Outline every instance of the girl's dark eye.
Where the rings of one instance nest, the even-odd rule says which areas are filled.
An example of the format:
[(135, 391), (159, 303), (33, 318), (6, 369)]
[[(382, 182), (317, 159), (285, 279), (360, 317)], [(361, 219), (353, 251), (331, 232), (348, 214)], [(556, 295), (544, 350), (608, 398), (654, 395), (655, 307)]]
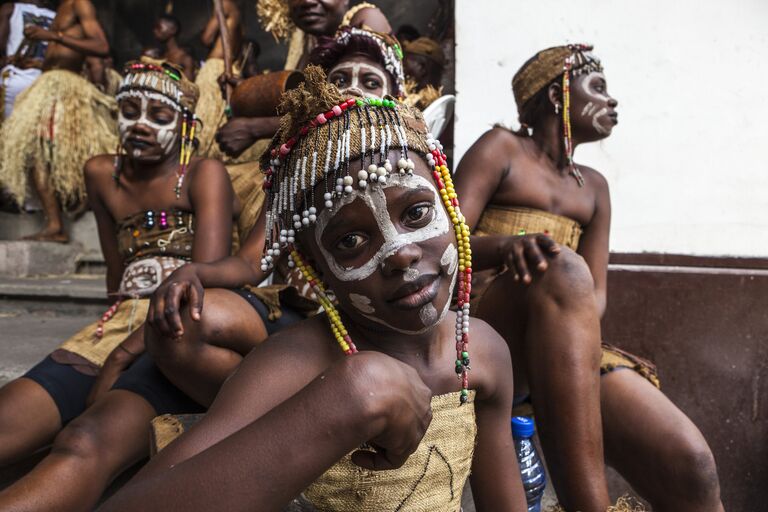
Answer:
[(382, 84), (378, 79), (374, 78), (367, 78), (364, 82), (365, 87), (370, 90), (376, 90), (382, 88)]
[(365, 237), (359, 234), (354, 233), (350, 233), (342, 237), (336, 245), (336, 248), (343, 251), (348, 251), (357, 249), (363, 245), (366, 241)]
[(431, 221), (434, 211), (434, 205), (430, 203), (421, 203), (411, 207), (406, 211), (405, 216), (404, 223), (409, 226), (414, 226), (419, 227)]
[(331, 81), (332, 83), (338, 87), (342, 88), (346, 86), (346, 79), (342, 76), (335, 76)]
[(120, 110), (124, 118), (131, 119), (137, 119), (141, 116), (139, 110), (132, 106), (125, 106)]

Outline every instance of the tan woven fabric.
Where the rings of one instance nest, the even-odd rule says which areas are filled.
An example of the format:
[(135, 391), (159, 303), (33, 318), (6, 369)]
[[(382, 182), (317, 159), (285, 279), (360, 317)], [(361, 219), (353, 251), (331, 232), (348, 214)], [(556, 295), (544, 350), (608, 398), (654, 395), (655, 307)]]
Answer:
[(140, 327), (145, 320), (150, 302), (148, 298), (140, 299), (126, 299), (121, 303), (113, 317), (103, 325), (104, 333), (100, 339), (95, 335), (99, 322), (90, 324), (64, 342), (58, 349), (79, 355), (92, 364), (101, 367), (109, 354), (133, 332)]
[(469, 404), (459, 406), (459, 393), (454, 393), (432, 397), (433, 419), (420, 445), (400, 469), (385, 471), (369, 471), (354, 465), (348, 455), (330, 469), (305, 491), (304, 496), (321, 512), (373, 511), (378, 512), (408, 511), (413, 512), (458, 512), (461, 507), (462, 490), (469, 474), (474, 450), (476, 431), (474, 403), (474, 391)]
[[(605, 512), (646, 512), (647, 509), (641, 504), (634, 499), (628, 496), (623, 496), (617, 500), (616, 504), (608, 507)], [(558, 505), (547, 508), (546, 512), (565, 512), (565, 509)]]
[(217, 58), (209, 58), (201, 67), (195, 79), (195, 83), (199, 89), (200, 96), (196, 106), (195, 113), (204, 125), (197, 135), (199, 142), (198, 155), (209, 158), (221, 158), (222, 154), (214, 139), (217, 131), (227, 120), (225, 115), (226, 103), (223, 97), (217, 80), (224, 72), (224, 60)]
[(50, 165), (50, 182), (63, 204), (74, 207), (83, 203), (86, 194), (82, 168), (86, 161), (93, 156), (114, 151), (117, 145), (117, 105), (114, 97), (105, 94), (78, 74), (62, 70), (52, 70), (43, 73), (34, 83), (17, 98), (12, 115), (5, 120), (0, 131), (0, 180), (20, 205), (26, 199), (29, 170), (36, 165)]
[(538, 53), (531, 59), (515, 74), (512, 84), (514, 96), (519, 109), (540, 90), (564, 71), (565, 60), (573, 51), (566, 45), (545, 49)]
[(522, 231), (528, 234), (541, 233), (547, 232), (552, 239), (559, 244), (566, 246), (573, 250), (577, 250), (582, 230), (581, 225), (572, 219), (540, 210), (522, 207), (512, 207), (493, 205), (488, 205), (481, 216), (474, 233), (481, 236), (490, 235), (517, 235)]

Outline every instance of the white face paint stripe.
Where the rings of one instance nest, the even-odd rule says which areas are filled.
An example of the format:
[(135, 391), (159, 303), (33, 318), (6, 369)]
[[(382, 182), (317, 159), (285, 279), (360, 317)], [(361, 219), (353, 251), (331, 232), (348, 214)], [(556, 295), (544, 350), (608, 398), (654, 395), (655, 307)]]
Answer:
[[(162, 150), (165, 155), (169, 154), (172, 150), (178, 136), (178, 128), (177, 128), (179, 112), (175, 110), (173, 120), (166, 124), (159, 124), (149, 120), (148, 116), (149, 104), (149, 99), (157, 99), (145, 94), (140, 96), (141, 104), (140, 117), (137, 119), (129, 119), (125, 118), (121, 108), (118, 114), (118, 127), (121, 143), (125, 144), (132, 128), (137, 124), (143, 124), (157, 132), (156, 139)], [(134, 150), (134, 157), (139, 157), (142, 151), (138, 148)]]
[[(325, 208), (318, 217), (315, 232), (315, 240), (331, 271), (338, 280), (345, 281), (358, 281), (368, 278), (389, 257), (402, 248), (413, 243), (422, 242), (446, 234), (451, 227), (439, 195), (434, 185), (423, 177), (416, 175), (404, 175), (392, 174), (385, 185), (370, 186), (362, 191), (356, 189), (351, 193), (346, 195), (331, 209)], [(322, 244), (321, 239), (329, 221), (346, 205), (358, 198), (361, 199), (371, 211), (383, 236), (384, 241), (378, 251), (368, 262), (357, 268), (346, 268), (338, 264), (330, 253)], [(394, 186), (406, 187), (411, 189), (422, 187), (430, 189), (435, 197), (433, 218), (427, 225), (416, 230), (400, 234), (391, 221), (384, 189)]]
[(381, 80), (382, 86), (382, 90), (384, 94), (390, 94), (389, 82), (386, 73), (383, 73), (381, 69), (364, 62), (346, 62), (336, 66), (329, 72), (329, 76), (338, 71), (349, 71), (351, 78), (351, 83), (342, 92), (347, 89), (356, 88), (363, 92), (368, 96), (376, 96), (371, 93), (365, 92), (365, 88), (361, 84), (362, 80), (360, 76), (364, 73), (370, 73), (374, 74)]
[(593, 128), (601, 135), (606, 135), (610, 133), (610, 129), (602, 125), (601, 118), (608, 113), (608, 107), (598, 108), (599, 103), (600, 105), (608, 102), (610, 98), (607, 94), (596, 93), (590, 89), (589, 85), (592, 81), (592, 77), (604, 78), (603, 74), (598, 72), (594, 72), (589, 74), (582, 79), (580, 84), (583, 92), (588, 97), (594, 98), (598, 104), (596, 106), (591, 100), (582, 111), (582, 116), (586, 115), (591, 116)]
[(417, 269), (411, 268), (409, 267), (404, 273), (403, 277), (404, 281), (409, 282), (414, 281), (419, 278), (420, 274), (420, 273)]
[(440, 263), (443, 268), (445, 268), (448, 275), (452, 275), (456, 270), (458, 263), (458, 251), (456, 247), (451, 243), (446, 249), (444, 253), (441, 258)]
[(353, 306), (363, 313), (367, 314), (371, 314), (375, 312), (375, 308), (371, 307), (371, 299), (363, 295), (358, 294), (354, 293), (350, 293), (349, 296), (351, 302)]

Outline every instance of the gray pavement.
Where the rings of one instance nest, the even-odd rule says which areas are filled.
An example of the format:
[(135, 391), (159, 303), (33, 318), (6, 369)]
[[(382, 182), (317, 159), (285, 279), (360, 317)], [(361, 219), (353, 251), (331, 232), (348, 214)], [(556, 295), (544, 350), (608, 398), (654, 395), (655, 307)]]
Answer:
[(24, 307), (6, 300), (0, 300), (0, 386), (16, 378), (41, 360), (67, 338), (99, 317), (86, 309), (78, 313), (49, 310), (30, 311)]

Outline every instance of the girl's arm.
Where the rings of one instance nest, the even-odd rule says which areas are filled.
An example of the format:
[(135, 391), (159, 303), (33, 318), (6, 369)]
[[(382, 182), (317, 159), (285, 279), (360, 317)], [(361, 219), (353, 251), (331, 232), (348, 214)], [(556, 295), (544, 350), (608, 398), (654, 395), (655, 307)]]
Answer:
[(183, 303), (189, 303), (191, 317), (195, 320), (199, 320), (204, 301), (204, 288), (239, 288), (247, 284), (256, 286), (267, 277), (268, 273), (261, 270), (261, 258), (264, 246), (266, 215), (263, 209), (258, 219), (236, 256), (230, 256), (213, 263), (190, 263), (177, 270), (163, 282), (153, 295), (147, 318), (148, 322), (163, 335), (169, 337), (181, 336), (184, 332), (180, 311)]
[(190, 183), (189, 196), (194, 214), (194, 237), (192, 255), (192, 262), (208, 263), (217, 261), (226, 257), (231, 253), (234, 195), (230, 178), (223, 164), (216, 160), (205, 159), (198, 162), (188, 178)]
[(595, 213), (588, 225), (584, 227), (584, 231), (577, 251), (585, 260), (590, 269), (594, 282), (595, 296), (600, 316), (604, 314), (607, 304), (607, 269), (609, 258), (609, 242), (611, 218), (611, 204), (608, 184), (604, 177), (596, 171), (584, 169), (588, 171), (585, 176), (588, 181), (595, 189), (596, 199)]
[(482, 387), (478, 391), (475, 403), (477, 427), (477, 441), (473, 458), (470, 482), (477, 512), (503, 511), (518, 512), (525, 512), (527, 508), (510, 426), (510, 412), (513, 401), (513, 376), (511, 359), (506, 343), (495, 331), (482, 321), (474, 319), (471, 328), (477, 337), (484, 340), (485, 352), (473, 365), (476, 374), (482, 372)]
[(103, 201), (104, 193), (109, 185), (113, 185), (111, 176), (113, 164), (112, 157), (102, 155), (90, 159), (84, 166), (85, 181), (89, 204), (96, 218), (99, 241), (107, 269), (106, 281), (108, 297), (113, 297), (118, 291), (124, 268), (123, 260), (119, 253), (116, 232), (116, 222)]

